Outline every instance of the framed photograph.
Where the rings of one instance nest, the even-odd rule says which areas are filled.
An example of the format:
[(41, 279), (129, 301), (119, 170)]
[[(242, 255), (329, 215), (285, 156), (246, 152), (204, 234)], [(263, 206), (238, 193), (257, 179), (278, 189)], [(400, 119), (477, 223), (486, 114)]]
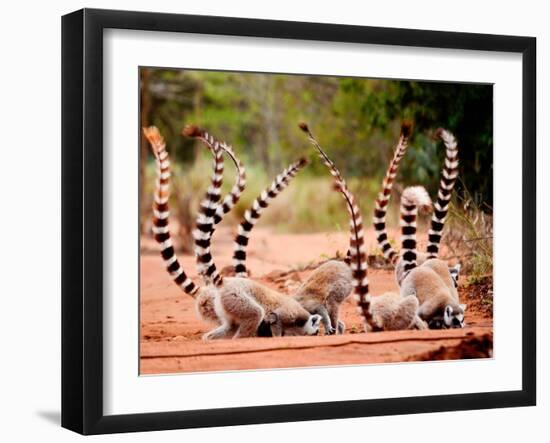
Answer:
[(536, 399), (536, 270), (535, 38), (233, 18), (85, 9), (64, 16), (62, 22), (62, 426), (83, 434), (95, 434), (535, 405)]

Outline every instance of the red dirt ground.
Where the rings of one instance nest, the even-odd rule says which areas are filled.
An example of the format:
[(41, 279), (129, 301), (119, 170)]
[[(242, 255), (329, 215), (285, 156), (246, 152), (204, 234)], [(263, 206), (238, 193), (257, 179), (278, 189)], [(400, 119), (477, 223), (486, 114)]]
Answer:
[[(490, 357), (492, 353), (493, 321), (488, 309), (476, 305), (476, 300), (465, 290), (461, 290), (461, 297), (468, 305), (465, 328), (460, 330), (379, 332), (367, 334), (362, 333), (362, 322), (351, 296), (342, 306), (341, 315), (346, 325), (346, 334), (337, 336), (258, 338), (204, 342), (200, 338), (212, 326), (201, 321), (196, 315), (192, 299), (181, 291), (170, 279), (158, 254), (143, 253), (141, 257), (140, 344), (142, 374), (315, 366), (319, 365), (358, 364), (424, 360), (474, 358)], [(348, 233), (275, 234), (266, 229), (256, 228), (249, 246), (247, 264), (253, 278), (290, 295), (307, 277), (311, 270), (303, 270), (307, 265), (322, 261), (346, 250)], [(214, 237), (213, 252), (219, 269), (231, 264), (232, 246), (232, 229), (219, 227)], [(374, 295), (397, 289), (392, 270), (369, 269), (370, 288)], [(182, 265), (195, 281), (199, 281), (196, 275), (194, 257), (187, 255), (179, 257)], [(375, 250), (374, 231), (365, 231), (367, 250)], [(155, 250), (156, 246), (152, 240), (142, 239), (143, 250)]]

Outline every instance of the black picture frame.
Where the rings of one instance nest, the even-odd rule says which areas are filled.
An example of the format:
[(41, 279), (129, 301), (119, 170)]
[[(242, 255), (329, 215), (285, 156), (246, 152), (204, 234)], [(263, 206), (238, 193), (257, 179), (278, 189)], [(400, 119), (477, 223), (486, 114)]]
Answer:
[[(327, 419), (536, 405), (536, 61), (536, 38), (525, 37), (401, 29), (219, 17), (86, 9), (63, 16), (62, 21), (62, 426), (83, 434), (93, 434)], [(103, 200), (103, 115), (103, 31), (108, 28), (307, 40), (507, 52), (521, 54), (523, 74), (522, 121), (523, 194), (522, 209), (522, 390), (513, 391), (281, 405), (105, 416), (103, 410)]]

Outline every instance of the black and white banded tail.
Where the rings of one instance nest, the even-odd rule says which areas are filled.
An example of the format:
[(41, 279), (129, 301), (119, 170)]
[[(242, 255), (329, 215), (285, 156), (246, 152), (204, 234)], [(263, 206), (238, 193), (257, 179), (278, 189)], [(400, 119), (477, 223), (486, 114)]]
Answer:
[(235, 271), (237, 277), (248, 277), (248, 272), (246, 266), (246, 248), (248, 244), (251, 231), (261, 216), (262, 212), (266, 209), (271, 201), (288, 186), (291, 180), (307, 163), (306, 158), (300, 158), (297, 162), (293, 163), (279, 174), (274, 180), (269, 187), (264, 190), (254, 201), (250, 209), (245, 212), (243, 219), (238, 228), (236, 239), (235, 237), (233, 260)]
[[(218, 208), (221, 195), (221, 188), (223, 181), (223, 172), (224, 168), (223, 151), (218, 144), (214, 144), (212, 149), (213, 157), (213, 171), (210, 184), (206, 193), (200, 204), (199, 210), (196, 221), (196, 229), (192, 231), (195, 243), (195, 252), (197, 267), (199, 273), (207, 284), (211, 282), (217, 285), (221, 285), (223, 280), (221, 275), (218, 272), (210, 250), (211, 237), (214, 230), (215, 220), (215, 215)], [(194, 126), (187, 126), (184, 130), (184, 134), (190, 137), (203, 138), (204, 131)]]
[(440, 128), (436, 134), (444, 143), (446, 150), (445, 160), (436, 201), (434, 205), (434, 210), (431, 221), (431, 226), (429, 230), (427, 252), (429, 258), (437, 258), (439, 251), (439, 246), (445, 221), (448, 211), (452, 193), (458, 174), (458, 167), (459, 163), (457, 142), (453, 134), (444, 129)]
[(237, 172), (237, 178), (229, 194), (225, 196), (221, 204), (217, 208), (214, 217), (214, 224), (221, 222), (225, 214), (229, 213), (239, 200), (246, 186), (246, 172), (244, 166), (233, 150), (233, 147), (224, 142), (218, 140), (211, 134), (193, 125), (187, 125), (182, 132), (185, 136), (196, 138), (202, 141), (209, 148), (213, 155), (220, 149), (224, 151), (231, 159), (235, 165)]
[(401, 249), (402, 259), (404, 263), (404, 276), (417, 266), (417, 244), (416, 237), (418, 209), (421, 208), (427, 210), (431, 209), (431, 199), (425, 188), (421, 186), (413, 186), (405, 189), (401, 197), (401, 212), (400, 216), (401, 236)]
[(323, 150), (305, 123), (300, 123), (299, 128), (307, 134), (309, 140), (316, 149), (321, 159), (329, 169), (334, 179), (336, 190), (340, 192), (346, 202), (348, 211), (350, 216), (350, 246), (346, 261), (349, 265), (352, 271), (354, 286), (355, 297), (360, 311), (364, 318), (366, 329), (371, 331), (372, 327), (372, 315), (370, 311), (370, 305), (371, 299), (369, 293), (369, 283), (367, 273), (367, 259), (364, 241), (363, 224), (359, 207), (356, 205), (355, 200), (340, 172)]
[(398, 257), (398, 254), (389, 242), (386, 226), (386, 215), (389, 201), (395, 178), (397, 174), (398, 167), (401, 160), (405, 154), (407, 149), (412, 126), (410, 122), (403, 122), (401, 126), (400, 137), (393, 156), (385, 175), (382, 186), (381, 192), (379, 193), (375, 202), (375, 207), (373, 219), (373, 223), (377, 238), (378, 244), (385, 258), (394, 263)]
[(155, 240), (161, 245), (161, 255), (163, 259), (167, 270), (176, 284), (189, 295), (195, 297), (199, 287), (194, 284), (188, 277), (181, 266), (176, 256), (170, 235), (168, 223), (169, 213), (168, 201), (169, 197), (170, 169), (170, 163), (164, 140), (159, 131), (156, 127), (152, 126), (147, 128), (143, 128), (143, 133), (150, 143), (156, 159), (157, 169), (157, 177), (154, 196), (153, 211), (153, 232)]
[[(207, 233), (203, 231), (195, 233), (195, 251), (198, 262), (199, 269), (205, 281), (220, 285), (222, 281), (221, 277), (217, 270), (210, 252), (211, 239), (215, 231), (215, 227), (223, 218), (225, 214), (229, 213), (239, 200), (245, 188), (246, 182), (246, 175), (245, 168), (240, 159), (238, 159), (231, 146), (223, 142), (218, 141), (214, 136), (196, 126), (188, 125), (183, 129), (183, 134), (189, 137), (197, 138), (207, 145), (214, 157), (214, 175), (218, 166), (218, 159), (220, 150), (226, 153), (232, 160), (235, 165), (237, 172), (237, 177), (232, 189), (228, 195), (224, 198), (222, 203), (216, 205), (211, 225), (211, 229)], [(206, 229), (210, 226), (202, 226)]]

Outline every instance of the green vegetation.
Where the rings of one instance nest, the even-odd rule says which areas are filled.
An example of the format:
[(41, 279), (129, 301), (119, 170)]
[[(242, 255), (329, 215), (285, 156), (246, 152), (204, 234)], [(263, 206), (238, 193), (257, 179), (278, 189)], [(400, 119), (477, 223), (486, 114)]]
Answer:
[[(455, 209), (467, 199), (489, 220), (492, 213), (492, 85), (483, 85), (269, 74), (253, 74), (142, 68), (141, 73), (141, 126), (156, 124), (166, 138), (167, 146), (176, 166), (174, 189), (175, 209), (185, 234), (191, 227), (197, 204), (206, 188), (210, 174), (210, 155), (203, 146), (180, 135), (184, 124), (194, 123), (232, 144), (247, 168), (247, 189), (228, 222), (236, 222), (257, 195), (288, 164), (304, 155), (313, 160), (272, 204), (259, 223), (292, 232), (347, 229), (343, 200), (332, 189), (330, 176), (297, 126), (299, 121), (306, 121), (325, 149), (342, 172), (356, 196), (366, 220), (370, 220), (374, 201), (398, 137), (400, 123), (404, 118), (413, 121), (415, 127), (409, 150), (401, 165), (396, 185), (396, 192), (409, 184), (423, 184), (435, 198), (445, 151), (431, 136), (438, 127), (445, 127), (456, 135), (460, 148), (460, 184), (456, 186), (458, 198)], [(142, 222), (148, 219), (154, 173), (153, 160), (146, 142), (142, 139), (141, 154), (143, 192), (142, 197)], [(464, 224), (461, 228), (469, 236), (476, 235), (477, 225), (469, 226), (472, 213), (453, 212), (454, 227)], [(230, 190), (234, 175), (231, 162), (226, 162), (225, 190)], [(397, 198), (393, 198), (387, 219), (390, 225), (397, 221)], [(472, 260), (481, 271), (485, 266), (484, 258), (474, 256)], [(482, 250), (477, 242), (475, 250)], [(461, 184), (467, 183), (469, 191)]]

